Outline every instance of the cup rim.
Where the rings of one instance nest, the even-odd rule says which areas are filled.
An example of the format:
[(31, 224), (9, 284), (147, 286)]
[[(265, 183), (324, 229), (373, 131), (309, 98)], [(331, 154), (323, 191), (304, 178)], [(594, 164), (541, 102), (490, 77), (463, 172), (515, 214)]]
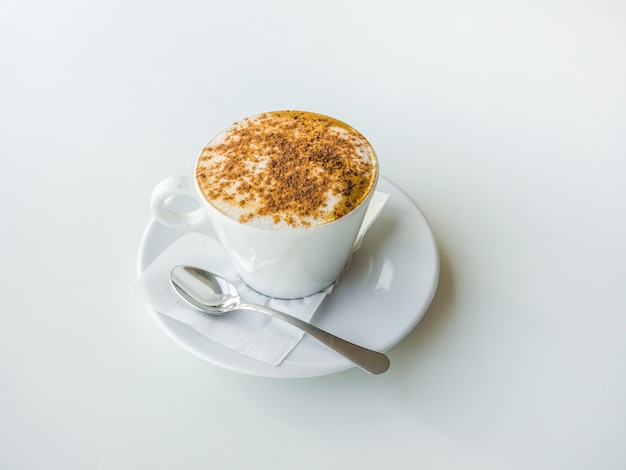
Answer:
[(196, 174), (199, 160), (202, 154), (202, 150), (196, 159), (193, 178), (196, 190), (202, 202), (214, 213), (218, 215), (223, 219), (228, 221), (240, 227), (245, 227), (249, 229), (254, 229), (265, 232), (279, 232), (310, 231), (324, 227), (328, 227), (337, 223), (357, 212), (359, 208), (365, 204), (369, 204), (376, 190), (380, 174), (380, 169), (379, 160), (374, 148), (367, 138), (356, 129), (350, 125), (334, 117), (311, 111), (295, 110), (274, 110), (251, 115), (235, 121), (215, 134), (204, 146), (203, 149), (222, 135), (235, 124), (246, 119), (252, 119), (263, 114), (269, 114), (281, 112), (299, 112), (327, 117), (336, 121), (351, 129), (363, 138), (371, 151), (375, 164), (375, 176), (369, 191), (359, 204), (340, 217), (327, 222), (306, 227), (300, 226), (290, 227), (263, 227), (247, 223), (242, 223), (237, 220), (230, 217), (213, 205), (205, 196), (200, 188)]

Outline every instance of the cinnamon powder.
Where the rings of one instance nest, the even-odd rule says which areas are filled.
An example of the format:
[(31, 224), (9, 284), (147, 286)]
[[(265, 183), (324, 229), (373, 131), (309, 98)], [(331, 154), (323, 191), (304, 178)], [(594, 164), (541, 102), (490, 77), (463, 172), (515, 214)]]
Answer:
[(348, 125), (327, 116), (302, 111), (281, 111), (258, 115), (236, 123), (227, 130), (222, 138), (208, 144), (202, 151), (196, 167), (196, 176), (200, 189), (207, 200), (242, 223), (253, 223), (256, 219), (265, 218), (274, 224), (295, 227), (305, 227), (322, 224), (338, 219), (360, 204), (371, 190), (376, 179), (377, 166), (374, 151), (364, 137)]

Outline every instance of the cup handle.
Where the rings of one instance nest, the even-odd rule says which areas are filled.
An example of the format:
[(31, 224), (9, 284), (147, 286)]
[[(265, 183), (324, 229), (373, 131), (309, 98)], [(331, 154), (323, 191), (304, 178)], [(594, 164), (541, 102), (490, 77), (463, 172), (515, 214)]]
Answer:
[[(214, 236), (212, 224), (207, 213), (198, 198), (193, 179), (189, 177), (169, 177), (156, 185), (152, 192), (150, 205), (152, 213), (156, 220), (167, 227), (178, 230), (195, 231), (201, 232), (209, 235)], [(172, 196), (180, 196), (189, 197), (197, 201), (200, 205), (197, 209), (187, 212), (168, 207), (167, 202)]]

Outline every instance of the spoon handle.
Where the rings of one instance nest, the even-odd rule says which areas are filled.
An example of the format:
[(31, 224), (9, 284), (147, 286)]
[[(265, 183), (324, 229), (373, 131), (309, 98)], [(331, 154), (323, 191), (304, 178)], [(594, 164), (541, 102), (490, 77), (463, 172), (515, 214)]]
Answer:
[(310, 335), (345, 357), (364, 370), (372, 374), (379, 374), (384, 372), (389, 369), (390, 362), (387, 356), (381, 353), (359, 346), (325, 331), (315, 326), (283, 312), (266, 307), (252, 304), (241, 304), (240, 308), (253, 310), (276, 317), (290, 324), (299, 328)]

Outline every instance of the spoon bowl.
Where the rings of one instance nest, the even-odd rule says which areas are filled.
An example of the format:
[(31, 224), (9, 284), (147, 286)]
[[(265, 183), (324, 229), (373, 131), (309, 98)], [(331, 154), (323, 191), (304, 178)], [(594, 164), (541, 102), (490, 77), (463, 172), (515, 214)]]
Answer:
[(170, 281), (173, 287), (180, 296), (184, 300), (193, 307), (214, 315), (225, 315), (236, 309), (242, 303), (239, 294), (234, 285), (223, 278), (210, 272), (189, 266), (176, 266), (170, 273)]
[(252, 310), (269, 315), (296, 326), (328, 346), (368, 372), (374, 374), (379, 374), (384, 372), (389, 368), (390, 362), (386, 355), (357, 345), (331, 334), (297, 318), (271, 308), (242, 301), (240, 296), (235, 286), (225, 279), (213, 273), (199, 268), (188, 266), (175, 266), (170, 273), (170, 281), (174, 289), (183, 300), (196, 309), (212, 315), (225, 315), (235, 310), (244, 309)]

